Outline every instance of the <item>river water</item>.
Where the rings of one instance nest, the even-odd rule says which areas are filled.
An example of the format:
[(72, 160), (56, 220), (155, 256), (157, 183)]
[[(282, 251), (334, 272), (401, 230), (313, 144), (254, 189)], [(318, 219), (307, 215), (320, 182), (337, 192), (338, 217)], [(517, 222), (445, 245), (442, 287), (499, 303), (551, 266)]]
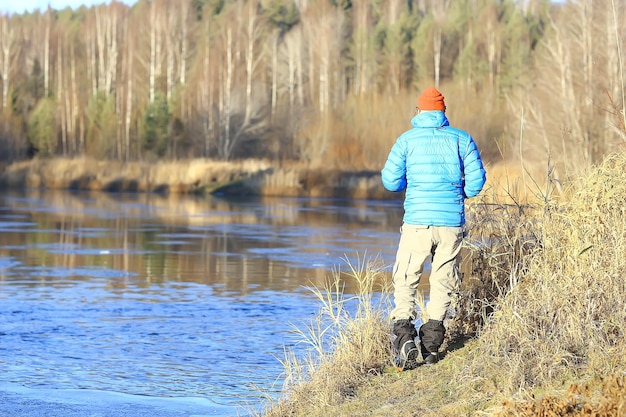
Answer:
[(281, 360), (285, 348), (299, 349), (291, 326), (305, 324), (320, 307), (308, 286), (321, 286), (333, 271), (364, 258), (379, 257), (389, 268), (393, 262), (402, 214), (401, 202), (324, 199), (227, 199), (216, 197), (168, 197), (146, 194), (118, 194), (31, 190), (27, 191), (3, 191), (0, 197), (0, 306), (0, 391), (32, 401), (54, 398), (58, 406), (85, 392), (98, 404), (114, 403), (116, 395), (130, 396), (137, 403), (148, 398), (162, 401), (171, 412), (188, 410), (193, 415), (248, 415), (262, 408), (264, 395), (278, 396), (282, 387)]

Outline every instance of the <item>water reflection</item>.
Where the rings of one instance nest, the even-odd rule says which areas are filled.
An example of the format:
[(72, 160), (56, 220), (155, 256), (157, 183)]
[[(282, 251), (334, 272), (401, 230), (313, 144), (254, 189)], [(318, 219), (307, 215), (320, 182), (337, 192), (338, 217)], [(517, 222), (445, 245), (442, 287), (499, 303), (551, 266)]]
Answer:
[(291, 199), (226, 200), (218, 198), (181, 198), (141, 194), (100, 194), (35, 191), (20, 193), (3, 192), (0, 201), (0, 316), (4, 324), (0, 334), (0, 358), (7, 381), (38, 388), (103, 390), (162, 397), (199, 396), (233, 407), (258, 403), (258, 395), (251, 386), (278, 392), (280, 388), (280, 362), (284, 346), (294, 343), (289, 334), (290, 324), (306, 321), (319, 307), (305, 286), (322, 285), (334, 267), (345, 267), (344, 257), (356, 264), (358, 256), (379, 257), (384, 264), (392, 265), (402, 213), (398, 202)]
[[(218, 199), (166, 198), (155, 195), (101, 195), (40, 192), (26, 196), (4, 196), (0, 213), (1, 255), (21, 258), (26, 265), (51, 266), (37, 271), (41, 277), (58, 275), (58, 268), (65, 268), (64, 275), (85, 265), (95, 270), (90, 273), (81, 270), (75, 275), (110, 274), (121, 274), (147, 284), (172, 280), (221, 285), (224, 290), (242, 292), (258, 289), (292, 290), (310, 282), (316, 285), (323, 283), (329, 269), (343, 263), (342, 258), (355, 260), (357, 254), (382, 255), (387, 263), (395, 249), (396, 233), (401, 217), (397, 204), (386, 204), (381, 202), (283, 199), (242, 201)], [(8, 273), (0, 271), (0, 278)]]

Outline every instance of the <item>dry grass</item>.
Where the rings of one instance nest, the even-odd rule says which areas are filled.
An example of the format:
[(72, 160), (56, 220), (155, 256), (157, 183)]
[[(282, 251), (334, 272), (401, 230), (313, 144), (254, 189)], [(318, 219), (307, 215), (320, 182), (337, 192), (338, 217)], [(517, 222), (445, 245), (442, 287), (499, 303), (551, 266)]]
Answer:
[(90, 190), (187, 193), (205, 188), (208, 190), (268, 169), (271, 165), (265, 160), (250, 160), (229, 162), (200, 159), (172, 161), (164, 161), (155, 163), (137, 162), (100, 161), (87, 158), (55, 158), (51, 159), (35, 159), (11, 164), (4, 169), (0, 176), (0, 186), (26, 188), (73, 189)]
[[(311, 163), (314, 168), (360, 170), (380, 170), (393, 144), (398, 136), (411, 127), (410, 121), (415, 114), (415, 105), (417, 98), (414, 93), (404, 91), (394, 95), (374, 93), (348, 97), (334, 112), (334, 116), (329, 121), (326, 130), (322, 120), (313, 118), (302, 124), (296, 140), (299, 144), (302, 154), (312, 157)], [(332, 132), (332, 140), (324, 139), (329, 132)]]
[(465, 242), (462, 287), (453, 304), (453, 318), (446, 324), (449, 338), (463, 338), (476, 335), (492, 314), (497, 304), (510, 290), (516, 286), (527, 272), (533, 255), (536, 250), (541, 249), (543, 238), (539, 226), (538, 214), (542, 212), (544, 206), (562, 196), (558, 182), (553, 178), (551, 168), (546, 169), (544, 175), (532, 176), (530, 172), (517, 165), (502, 163), (488, 168), (488, 181), (479, 198), (470, 200), (467, 206), (467, 237)]
[(486, 163), (487, 177), (487, 182), (481, 196), (481, 203), (512, 205), (523, 206), (545, 203), (559, 197), (563, 193), (562, 184), (563, 179), (557, 178), (554, 166), (523, 166), (516, 162), (502, 160), (494, 163)]
[(50, 159), (36, 159), (13, 163), (0, 169), (0, 187), (21, 188), (74, 189), (94, 191), (145, 192), (154, 192), (176, 194), (206, 194), (218, 191), (233, 194), (250, 194), (268, 196), (301, 197), (399, 198), (401, 194), (394, 194), (385, 190), (380, 181), (379, 171), (349, 171), (333, 169), (326, 167), (313, 168), (307, 163), (276, 163), (263, 160), (216, 161), (207, 159), (149, 162), (135, 162), (99, 161), (87, 158), (54, 158)]
[(581, 178), (572, 187), (571, 199), (566, 203), (546, 205), (537, 220), (536, 231), (540, 246), (530, 259), (520, 283), (500, 302), (489, 324), (480, 335), (481, 345), (473, 369), (478, 375), (494, 373), (502, 369), (508, 369), (507, 376), (499, 381), (498, 385), (503, 392), (512, 395), (539, 386), (555, 386), (570, 381), (610, 375), (616, 369), (626, 369), (626, 257), (626, 155), (618, 154), (609, 157), (588, 175)]
[[(292, 351), (286, 352), (283, 363), (285, 370), (285, 391), (287, 398), (269, 405), (266, 416), (298, 416), (317, 411), (325, 406), (338, 404), (355, 395), (357, 389), (370, 376), (379, 374), (392, 363), (391, 347), (389, 338), (390, 324), (387, 318), (388, 305), (386, 277), (382, 269), (380, 261), (363, 259), (356, 265), (348, 264), (348, 272), (336, 271), (323, 289), (311, 288), (320, 302), (321, 310), (308, 326), (295, 326), (295, 332), (301, 343), (305, 345), (307, 354), (303, 357)], [(357, 294), (347, 297), (343, 291), (343, 283), (346, 278), (356, 282)], [(374, 295), (383, 293), (382, 299), (375, 300)]]
[[(319, 345), (320, 361), (306, 361), (306, 378), (299, 379), (283, 401), (274, 404), (267, 415), (416, 416), (581, 416), (614, 417), (626, 415), (624, 396), (626, 361), (626, 171), (626, 154), (614, 154), (557, 195), (550, 177), (523, 203), (513, 195), (510, 204), (474, 204), (467, 211), (472, 218), (466, 257), (469, 268), (455, 307), (455, 315), (447, 323), (452, 338), (448, 340), (450, 349), (445, 359), (436, 366), (403, 373), (380, 374), (380, 367), (389, 361), (389, 328), (379, 311), (374, 322), (352, 321), (350, 327), (336, 327), (335, 342), (329, 346)], [(380, 352), (370, 367), (352, 364), (352, 358), (358, 357), (361, 346), (340, 335), (345, 330), (347, 335), (371, 334), (367, 352)], [(469, 335), (474, 339), (455, 345), (455, 340)], [(296, 359), (289, 367), (300, 368)]]
[(555, 417), (568, 416), (573, 417), (577, 416), (582, 417), (621, 417), (626, 415), (626, 375), (618, 373), (607, 378), (587, 383), (583, 385), (572, 384), (564, 395), (547, 395), (538, 399), (532, 398), (521, 401), (505, 402), (503, 408), (495, 414), (495, 417), (531, 417), (536, 416)]
[[(402, 198), (402, 193), (392, 193), (385, 190), (381, 183), (379, 169), (367, 170), (360, 168), (349, 169), (348, 163), (338, 169), (329, 164), (318, 166), (300, 162), (272, 162), (264, 160), (216, 161), (202, 158), (176, 161), (138, 162), (100, 161), (88, 158), (63, 158), (37, 159), (13, 163), (0, 168), (0, 187), (21, 188), (73, 189), (95, 191), (107, 191), (156, 192), (174, 194), (205, 194), (219, 190), (224, 193), (292, 197), (342, 197), (372, 199)], [(524, 205), (533, 200), (538, 193), (545, 193), (544, 188), (553, 188), (551, 183), (533, 181), (529, 172), (514, 164), (501, 162), (488, 167), (488, 193), (484, 193), (483, 201), (488, 203)], [(379, 165), (383, 163), (387, 153), (379, 155), (383, 158)]]

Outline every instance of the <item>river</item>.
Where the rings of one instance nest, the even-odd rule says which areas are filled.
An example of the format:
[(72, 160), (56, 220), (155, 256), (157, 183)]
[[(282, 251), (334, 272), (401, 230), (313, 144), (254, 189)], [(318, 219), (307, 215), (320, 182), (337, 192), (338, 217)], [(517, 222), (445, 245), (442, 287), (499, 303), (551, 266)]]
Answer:
[(292, 325), (303, 326), (320, 308), (309, 287), (319, 286), (339, 268), (369, 257), (379, 257), (389, 268), (393, 262), (402, 215), (401, 201), (279, 198), (233, 199), (222, 198), (32, 190), (1, 192), (0, 201), (0, 336), (1, 392), (15, 404), (32, 404), (33, 415), (44, 415), (36, 407), (50, 406), (51, 400), (59, 410), (76, 403), (77, 398), (87, 398), (76, 415), (100, 407), (156, 401), (163, 415), (249, 415), (262, 408), (265, 394), (276, 399), (282, 389), (282, 359), (285, 349), (299, 349)]

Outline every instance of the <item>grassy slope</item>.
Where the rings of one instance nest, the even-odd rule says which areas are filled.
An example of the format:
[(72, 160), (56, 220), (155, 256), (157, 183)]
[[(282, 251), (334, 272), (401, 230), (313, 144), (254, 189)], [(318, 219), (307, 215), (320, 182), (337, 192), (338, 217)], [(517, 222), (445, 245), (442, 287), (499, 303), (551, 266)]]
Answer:
[[(317, 352), (322, 355), (303, 363), (293, 360), (286, 368), (288, 376), (298, 369), (301, 374), (292, 380), (286, 398), (268, 407), (267, 416), (303, 415), (312, 416), (484, 416), (626, 416), (626, 179), (626, 154), (610, 155), (600, 166), (580, 178), (562, 195), (560, 201), (550, 195), (542, 195), (543, 202), (532, 210), (519, 206), (485, 206), (472, 212), (479, 226), (470, 231), (471, 275), (465, 277), (463, 291), (456, 306), (456, 318), (447, 322), (452, 338), (446, 358), (437, 365), (402, 373), (390, 372), (389, 325), (382, 310), (368, 313), (377, 320), (363, 321), (358, 314), (336, 329), (341, 336), (333, 338), (334, 352)], [(379, 273), (366, 268), (353, 276), (374, 278)], [(474, 336), (459, 349), (452, 343), (468, 334)], [(369, 341), (354, 342), (354, 335), (375, 334)], [(375, 354), (362, 355), (364, 348)], [(354, 358), (358, 358), (359, 366), (352, 366)], [(333, 307), (326, 304), (323, 311)]]

